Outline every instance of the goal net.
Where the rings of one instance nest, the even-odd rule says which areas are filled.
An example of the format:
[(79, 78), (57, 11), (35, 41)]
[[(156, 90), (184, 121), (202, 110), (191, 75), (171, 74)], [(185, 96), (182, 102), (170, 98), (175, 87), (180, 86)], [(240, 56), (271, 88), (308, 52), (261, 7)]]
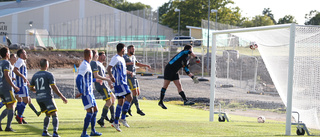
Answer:
[[(301, 115), (299, 120), (306, 124), (308, 128), (320, 129), (319, 121), (320, 117), (320, 42), (320, 26), (305, 26), (285, 24), (286, 25), (279, 25), (263, 27), (241, 29), (220, 31), (216, 32), (216, 36), (220, 35), (231, 34), (244, 40), (257, 43), (259, 51), (274, 84), (284, 104), (288, 107), (288, 101), (291, 106), (291, 93), (292, 95), (292, 111), (296, 111)], [(289, 56), (290, 50), (294, 49), (294, 56)], [(296, 114), (292, 114), (297, 123), (298, 118)], [(293, 46), (290, 46), (290, 40), (295, 40)], [(293, 67), (290, 67), (290, 58), (293, 63)], [(290, 35), (294, 31), (296, 35), (290, 36)], [(296, 29), (289, 30), (292, 26)], [(210, 90), (214, 93), (214, 88)], [(214, 100), (214, 94), (212, 96)]]

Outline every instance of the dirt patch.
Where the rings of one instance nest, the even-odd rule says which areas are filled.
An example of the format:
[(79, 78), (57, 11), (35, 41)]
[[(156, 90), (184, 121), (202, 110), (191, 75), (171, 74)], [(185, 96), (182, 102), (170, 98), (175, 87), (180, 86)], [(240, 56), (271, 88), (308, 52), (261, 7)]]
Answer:
[(78, 67), (82, 61), (83, 56), (83, 52), (69, 51), (27, 51), (28, 58), (27, 61), (27, 68), (30, 69), (39, 69), (40, 67), (39, 63), (42, 58), (47, 58), (50, 63), (50, 68), (72, 68), (74, 65), (75, 63)]

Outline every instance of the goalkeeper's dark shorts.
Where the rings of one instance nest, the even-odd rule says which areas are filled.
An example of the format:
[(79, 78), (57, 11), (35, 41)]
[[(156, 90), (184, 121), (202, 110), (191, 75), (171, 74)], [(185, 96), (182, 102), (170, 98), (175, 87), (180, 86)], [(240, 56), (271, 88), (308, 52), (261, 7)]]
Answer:
[(173, 70), (167, 65), (165, 68), (164, 75), (164, 79), (167, 80), (174, 81), (175, 80), (179, 80), (179, 76), (178, 72), (176, 72)]

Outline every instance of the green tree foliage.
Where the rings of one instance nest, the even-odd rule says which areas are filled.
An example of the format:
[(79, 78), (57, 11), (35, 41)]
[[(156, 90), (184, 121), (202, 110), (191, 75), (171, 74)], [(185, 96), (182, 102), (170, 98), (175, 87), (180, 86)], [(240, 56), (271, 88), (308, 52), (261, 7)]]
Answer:
[(150, 9), (151, 7), (150, 5), (146, 5), (141, 3), (142, 2), (132, 3), (128, 2), (124, 2), (122, 3), (117, 5), (114, 7), (123, 11), (130, 12), (128, 11), (133, 11), (145, 9), (147, 8)]
[[(176, 8), (180, 9), (181, 14), (180, 17), (181, 23), (180, 21), (181, 27), (180, 25), (181, 30), (186, 30), (186, 25), (200, 27), (202, 19), (207, 19), (208, 13), (208, 0), (185, 0), (180, 2), (177, 0), (172, 2), (171, 6), (170, 3), (165, 6), (162, 16), (159, 18), (163, 18), (161, 23), (170, 27), (174, 29), (178, 29), (178, 19), (179, 13), (174, 11), (175, 7)], [(239, 25), (243, 19), (242, 18), (240, 13), (240, 9), (238, 7), (234, 8), (228, 7), (230, 5), (235, 3), (231, 0), (210, 0), (210, 9), (218, 9), (218, 22), (233, 25)], [(211, 21), (215, 21), (215, 13), (211, 13), (210, 15), (210, 19)]]
[(151, 6), (149, 5), (142, 4), (141, 2), (133, 3), (128, 2), (123, 0), (94, 0), (96, 1), (107, 5), (118, 9), (124, 11), (128, 12), (130, 11), (143, 10), (141, 9), (151, 8)]
[(94, 0), (100, 3), (102, 3), (112, 7), (116, 7), (115, 6), (124, 2), (124, 0)]
[(165, 3), (160, 7), (159, 6), (158, 12), (159, 10), (159, 22), (162, 23), (162, 19), (163, 20), (165, 16), (162, 16), (165, 14), (169, 12), (170, 10), (171, 8), (172, 10), (172, 0), (169, 0), (169, 1)]
[(306, 19), (305, 25), (320, 25), (320, 12), (316, 11), (317, 10), (313, 10), (311, 11), (310, 12), (310, 13), (305, 15), (305, 19)]
[(296, 21), (294, 17), (295, 16), (290, 15), (286, 15), (282, 18), (279, 18), (277, 25), (278, 24), (285, 24), (292, 23), (296, 23)]
[(270, 19), (274, 22), (272, 23), (277, 24), (274, 18), (274, 14), (273, 16), (272, 11), (270, 8), (264, 8), (263, 12), (262, 13), (262, 14), (267, 16), (271, 18)]
[(254, 17), (250, 20), (251, 19), (247, 18), (242, 22), (241, 26), (244, 27), (249, 27), (264, 26), (274, 25), (273, 21), (270, 17), (266, 15), (262, 16), (260, 15), (258, 15)]

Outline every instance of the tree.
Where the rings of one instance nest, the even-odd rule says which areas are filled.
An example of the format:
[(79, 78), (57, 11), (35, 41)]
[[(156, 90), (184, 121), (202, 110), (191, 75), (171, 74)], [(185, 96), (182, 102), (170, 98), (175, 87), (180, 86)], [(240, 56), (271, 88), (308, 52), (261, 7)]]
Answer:
[(285, 24), (292, 23), (296, 23), (296, 19), (295, 21), (294, 16), (290, 15), (286, 15), (282, 18), (279, 18), (278, 23), (279, 24)]
[(317, 10), (313, 10), (311, 11), (310, 12), (310, 13), (305, 15), (305, 19), (306, 19), (305, 25), (320, 25), (320, 12), (316, 11)]
[(122, 0), (94, 0), (100, 3), (105, 4), (112, 7), (116, 8), (123, 11), (130, 12), (128, 11), (133, 11), (140, 10), (148, 8), (150, 9), (151, 7), (150, 5), (146, 5), (141, 3), (142, 2), (132, 3)]
[(249, 18), (246, 18), (241, 25), (243, 27), (252, 27), (263, 26), (274, 25), (273, 21), (270, 17), (266, 15), (263, 16), (259, 15), (258, 15), (254, 17), (250, 20)]
[(112, 7), (116, 7), (115, 6), (124, 2), (124, 0), (94, 0), (100, 3), (102, 3)]
[(164, 18), (164, 16), (163, 15), (169, 12), (170, 9), (172, 9), (172, 0), (169, 0), (169, 1), (165, 3), (160, 7), (159, 7), (158, 11), (159, 9), (159, 22), (162, 23), (162, 21)]
[(264, 8), (263, 12), (262, 13), (262, 14), (267, 16), (271, 18), (270, 19), (274, 22), (272, 23), (277, 24), (274, 18), (274, 16), (271, 12), (273, 11), (269, 8)]
[(128, 2), (125, 2), (118, 4), (114, 7), (116, 8), (123, 11), (130, 12), (128, 11), (133, 11), (145, 9), (151, 9), (151, 6), (149, 5), (142, 4), (141, 2), (133, 3)]
[[(207, 19), (208, 15), (208, 0), (185, 0), (180, 2), (178, 1), (173, 1), (171, 6), (168, 5), (170, 9), (165, 13), (161, 16), (163, 25), (167, 25), (173, 29), (177, 29), (178, 27), (178, 17), (179, 13), (174, 11), (175, 7), (176, 8), (180, 9), (181, 30), (186, 30), (186, 25), (193, 26), (201, 26), (201, 23), (203, 19)], [(210, 9), (218, 9), (218, 22), (220, 23), (224, 23), (232, 25), (238, 25), (240, 24), (242, 20), (240, 12), (240, 10), (238, 7), (234, 8), (228, 8), (228, 6), (235, 3), (231, 0), (210, 0)], [(211, 21), (215, 21), (215, 13), (211, 13), (210, 15), (210, 19)]]

